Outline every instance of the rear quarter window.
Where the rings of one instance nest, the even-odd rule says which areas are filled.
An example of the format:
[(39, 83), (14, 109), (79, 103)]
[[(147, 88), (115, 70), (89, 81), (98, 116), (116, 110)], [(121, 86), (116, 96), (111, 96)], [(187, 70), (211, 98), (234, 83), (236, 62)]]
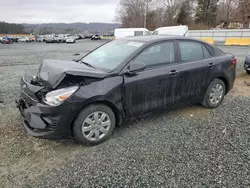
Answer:
[(224, 53), (220, 48), (214, 47), (214, 56), (220, 56), (225, 55), (225, 51)]
[(203, 45), (202, 47), (203, 47), (204, 58), (206, 59), (211, 57), (211, 55), (207, 48)]

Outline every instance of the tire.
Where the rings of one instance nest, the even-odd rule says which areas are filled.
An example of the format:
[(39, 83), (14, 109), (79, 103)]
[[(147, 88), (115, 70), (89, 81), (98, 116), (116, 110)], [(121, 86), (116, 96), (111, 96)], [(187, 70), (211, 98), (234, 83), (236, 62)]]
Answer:
[(204, 98), (202, 104), (204, 107), (214, 109), (212, 108), (217, 108), (222, 102), (226, 93), (226, 88), (225, 84), (222, 80), (218, 79), (216, 79), (212, 81), (208, 87), (204, 96)]
[(246, 70), (247, 74), (250, 74), (250, 71)]
[[(75, 139), (76, 140), (80, 143), (87, 146), (97, 145), (105, 141), (111, 137), (114, 130), (116, 124), (116, 120), (114, 112), (107, 106), (105, 105), (99, 104), (97, 105), (91, 105), (83, 109), (76, 118), (73, 124), (73, 135)], [(100, 122), (99, 124), (93, 122), (97, 119), (103, 122), (104, 126), (103, 127)], [(104, 120), (102, 121), (101, 118), (103, 114), (107, 114)], [(85, 132), (82, 132), (82, 129), (83, 125), (86, 129)], [(96, 137), (99, 133), (99, 139), (96, 139)], [(102, 132), (102, 130), (106, 131), (106, 133)], [(98, 134), (96, 135), (97, 130)], [(97, 118), (95, 118), (95, 114)], [(89, 123), (87, 122), (91, 122), (91, 124)]]

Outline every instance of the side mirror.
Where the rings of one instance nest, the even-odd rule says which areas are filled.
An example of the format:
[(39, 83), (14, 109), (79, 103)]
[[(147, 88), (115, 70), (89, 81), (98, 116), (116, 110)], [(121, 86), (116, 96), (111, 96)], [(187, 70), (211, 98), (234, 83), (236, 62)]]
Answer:
[(133, 62), (129, 67), (128, 71), (127, 72), (127, 73), (132, 74), (137, 73), (135, 72), (139, 72), (145, 69), (146, 67), (147, 66), (143, 63), (139, 62)]

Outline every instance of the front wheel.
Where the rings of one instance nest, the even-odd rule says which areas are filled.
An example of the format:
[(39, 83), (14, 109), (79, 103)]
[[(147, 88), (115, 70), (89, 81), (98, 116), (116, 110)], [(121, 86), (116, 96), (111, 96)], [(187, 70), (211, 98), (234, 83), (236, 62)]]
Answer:
[(110, 138), (112, 134), (115, 127), (116, 121), (116, 119), (114, 113), (108, 106), (99, 104), (101, 105), (91, 105), (82, 110), (79, 114), (74, 122), (73, 127), (73, 135), (76, 140), (80, 143), (84, 144), (85, 145), (96, 145), (101, 143)]
[(250, 71), (248, 70), (246, 70), (247, 74), (250, 74)]
[(223, 81), (219, 79), (216, 79), (212, 81), (208, 87), (204, 96), (204, 98), (202, 104), (204, 107), (211, 108), (217, 108), (222, 102), (226, 93), (226, 89), (225, 85)]

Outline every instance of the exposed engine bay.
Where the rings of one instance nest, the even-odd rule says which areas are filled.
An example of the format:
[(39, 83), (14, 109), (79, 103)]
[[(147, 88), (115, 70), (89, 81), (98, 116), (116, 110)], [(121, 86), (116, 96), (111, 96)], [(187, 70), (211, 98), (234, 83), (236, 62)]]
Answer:
[(105, 72), (91, 68), (90, 68), (85, 65), (72, 61), (47, 60), (44, 60), (40, 66), (39, 71), (37, 76), (28, 76), (24, 78), (30, 85), (31, 89), (40, 101), (44, 98), (47, 93), (51, 91), (67, 87), (79, 85), (83, 86), (102, 79), (108, 74)]

